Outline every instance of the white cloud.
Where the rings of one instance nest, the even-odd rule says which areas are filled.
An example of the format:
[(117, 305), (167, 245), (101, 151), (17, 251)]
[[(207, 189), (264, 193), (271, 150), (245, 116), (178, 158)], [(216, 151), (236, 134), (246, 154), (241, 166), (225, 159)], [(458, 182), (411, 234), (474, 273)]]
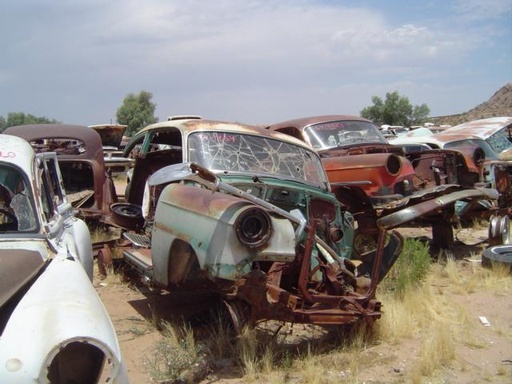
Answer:
[[(125, 95), (142, 89), (152, 92), (162, 119), (169, 114), (196, 113), (240, 120), (266, 121), (308, 113), (357, 113), (370, 102), (372, 94), (382, 96), (389, 91), (412, 92), (419, 104), (426, 102), (434, 112), (440, 97), (432, 90), (437, 82), (443, 86), (460, 76), (459, 81), (468, 81), (460, 67), (474, 72), (483, 70), (469, 56), (482, 46), (492, 47), (494, 31), (460, 22), (455, 17), (479, 13), (482, 1), (457, 2), (457, 13), (436, 18), (393, 21), (384, 2), (381, 7), (344, 6), (336, 2), (303, 1), (227, 0), (210, 2), (195, 0), (157, 0), (28, 2), (18, 0), (10, 5), (0, 29), (0, 44), (6, 47), (0, 72), (0, 96), (7, 101), (0, 106), (0, 115), (13, 111), (35, 112), (35, 106), (47, 116), (67, 121), (70, 117), (99, 122), (112, 118)], [(494, 17), (510, 10), (500, 2), (492, 1), (486, 17)], [(11, 89), (8, 98), (5, 89)]]

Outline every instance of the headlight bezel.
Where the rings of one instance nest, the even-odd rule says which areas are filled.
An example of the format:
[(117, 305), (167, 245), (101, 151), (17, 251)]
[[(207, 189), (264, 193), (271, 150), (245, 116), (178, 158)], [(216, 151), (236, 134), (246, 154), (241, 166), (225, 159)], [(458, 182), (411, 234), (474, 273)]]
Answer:
[[(61, 375), (75, 375), (79, 372), (87, 372), (90, 376), (87, 378), (79, 377), (79, 382), (83, 382), (112, 383), (119, 374), (121, 363), (111, 349), (101, 341), (90, 338), (77, 337), (69, 339), (54, 346), (47, 356), (40, 375), (42, 382), (59, 382), (69, 380), (75, 376), (70, 377)], [(63, 362), (67, 366), (60, 367)], [(87, 366), (80, 366), (81, 362)]]
[(272, 221), (268, 212), (262, 208), (256, 207), (249, 207), (239, 214), (235, 221), (234, 226), (237, 237), (241, 244), (251, 249), (260, 249), (266, 245), (270, 239), (273, 233)]

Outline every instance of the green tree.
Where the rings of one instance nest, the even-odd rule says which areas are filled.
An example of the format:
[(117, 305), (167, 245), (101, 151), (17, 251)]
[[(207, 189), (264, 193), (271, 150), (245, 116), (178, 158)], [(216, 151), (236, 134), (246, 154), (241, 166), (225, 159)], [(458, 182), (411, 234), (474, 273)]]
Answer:
[(129, 136), (133, 135), (136, 132), (147, 125), (158, 122), (158, 118), (154, 117), (154, 112), (157, 105), (151, 102), (152, 94), (146, 91), (139, 91), (141, 92), (137, 95), (131, 93), (126, 96), (121, 107), (117, 108), (116, 119), (119, 124), (128, 125), (125, 134)]
[(33, 124), (43, 124), (47, 123), (56, 124), (61, 122), (54, 119), (50, 119), (46, 117), (38, 117), (31, 114), (26, 114), (22, 112), (12, 112), (7, 114), (7, 120), (0, 116), (0, 132), (3, 132), (7, 128), (11, 126)]
[(372, 99), (373, 105), (365, 108), (360, 112), (361, 116), (379, 124), (400, 125), (408, 127), (424, 123), (430, 115), (430, 108), (425, 104), (412, 106), (408, 98), (404, 96), (400, 96), (398, 92), (395, 91), (391, 93), (386, 93), (386, 97), (384, 101), (379, 96), (373, 96)]

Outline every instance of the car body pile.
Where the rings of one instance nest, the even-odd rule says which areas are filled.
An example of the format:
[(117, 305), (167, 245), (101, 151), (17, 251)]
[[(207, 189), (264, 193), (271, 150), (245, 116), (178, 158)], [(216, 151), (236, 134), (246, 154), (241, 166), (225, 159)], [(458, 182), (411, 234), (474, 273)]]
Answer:
[(455, 203), (459, 201), (466, 203), (465, 216), (471, 216), (480, 210), (475, 201), (493, 201), (498, 198), (495, 184), (483, 183), (482, 161), (485, 157), (481, 148), (475, 145), (456, 150), (448, 149), (434, 149), (418, 142), (406, 149), (389, 143), (374, 124), (368, 120), (357, 116), (343, 115), (327, 115), (296, 119), (270, 125), (267, 129), (284, 133), (302, 140), (320, 154), (334, 192), (338, 198), (356, 218), (359, 225), (356, 237), (356, 250), (364, 251), (375, 239), (381, 225), (387, 228), (398, 227), (413, 221), (432, 226), (434, 243), (442, 248), (449, 248), (453, 241), (453, 225), (460, 218), (455, 211)]

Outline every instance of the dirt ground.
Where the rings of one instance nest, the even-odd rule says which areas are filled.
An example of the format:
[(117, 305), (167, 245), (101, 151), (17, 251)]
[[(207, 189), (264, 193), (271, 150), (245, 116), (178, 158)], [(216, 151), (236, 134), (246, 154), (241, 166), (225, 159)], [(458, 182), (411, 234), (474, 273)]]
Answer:
[[(424, 383), (512, 383), (512, 299), (510, 291), (504, 292), (493, 290), (476, 291), (468, 294), (462, 294), (445, 286), (439, 294), (447, 295), (451, 300), (464, 308), (467, 313), (468, 322), (467, 326), (476, 342), (469, 343), (457, 342), (455, 361), (448, 367), (443, 367), (434, 379), (430, 379)], [(150, 357), (155, 344), (164, 336), (156, 329), (151, 309), (158, 305), (165, 305), (166, 297), (150, 290), (137, 288), (112, 277), (103, 280), (97, 275), (94, 284), (108, 311), (116, 329), (129, 374), (132, 383), (147, 383), (151, 381), (144, 364), (144, 359)], [(409, 383), (407, 373), (411, 370), (418, 355), (420, 346), (417, 339), (412, 338), (392, 345), (382, 343), (369, 347), (364, 353), (372, 363), (359, 376), (359, 383)], [(457, 260), (466, 259), (467, 263), (480, 263), (479, 252), (483, 248), (471, 244), (476, 244), (486, 237), (486, 232), (466, 230), (458, 234), (467, 245), (460, 245), (455, 249)], [(229, 367), (221, 372), (214, 373), (202, 383), (236, 384), (246, 382), (234, 369), (230, 372)], [(426, 229), (403, 229), (403, 235), (414, 237), (422, 236), (428, 237), (430, 232)], [(482, 315), (490, 324), (485, 326), (481, 320)], [(379, 356), (387, 358), (374, 359), (369, 356)]]

